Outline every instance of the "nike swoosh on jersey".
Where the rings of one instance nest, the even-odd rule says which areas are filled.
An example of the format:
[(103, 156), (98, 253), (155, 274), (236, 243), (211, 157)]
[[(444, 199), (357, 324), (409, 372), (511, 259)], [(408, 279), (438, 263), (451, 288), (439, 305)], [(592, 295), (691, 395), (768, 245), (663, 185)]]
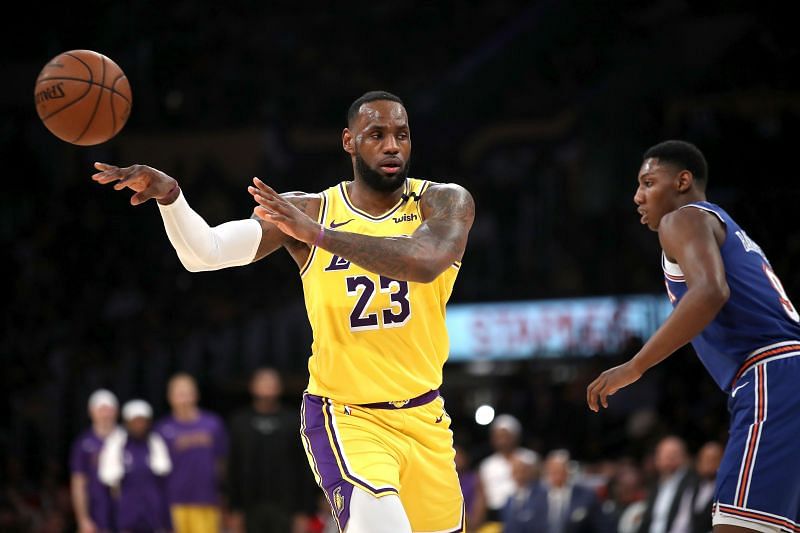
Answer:
[(336, 221), (331, 221), (330, 228), (333, 229), (344, 225), (354, 220), (352, 218), (344, 222), (338, 223), (334, 222)]
[(736, 394), (738, 390), (744, 387), (749, 384), (749, 382), (745, 382), (745, 383), (739, 386), (738, 386), (732, 391), (731, 395), (732, 399)]

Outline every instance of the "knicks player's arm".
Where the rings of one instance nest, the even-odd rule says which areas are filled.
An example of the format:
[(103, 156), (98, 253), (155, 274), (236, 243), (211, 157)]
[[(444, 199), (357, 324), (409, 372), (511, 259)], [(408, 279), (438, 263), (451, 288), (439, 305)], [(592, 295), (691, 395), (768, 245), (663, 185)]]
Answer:
[[(123, 168), (96, 162), (95, 167), (100, 171), (91, 177), (100, 184), (114, 183), (114, 190), (130, 189), (136, 192), (131, 198), (131, 205), (139, 205), (152, 198), (156, 199), (168, 237), (184, 267), (191, 272), (214, 270), (249, 264), (268, 255), (283, 245), (300, 265), (305, 259), (309, 248), (276, 229), (273, 225), (254, 216), (249, 219), (232, 221), (211, 228), (203, 218), (190, 207), (175, 179), (156, 169), (143, 165), (135, 165)], [(316, 218), (320, 201), (317, 196), (294, 192), (285, 194), (288, 203)]]
[(587, 389), (587, 403), (592, 410), (599, 411), (599, 404), (607, 408), (607, 397), (638, 379), (647, 370), (665, 359), (700, 333), (711, 323), (728, 299), (729, 290), (720, 249), (725, 237), (724, 228), (717, 217), (702, 210), (689, 208), (676, 210), (664, 216), (660, 222), (658, 230), (661, 246), (668, 259), (678, 263), (686, 279), (687, 291), (668, 318), (630, 361), (602, 373)]
[(474, 201), (467, 190), (456, 184), (435, 184), (430, 186), (419, 200), (423, 221), (411, 236), (383, 237), (371, 236), (325, 228), (288, 202), (260, 180), (254, 180), (255, 186), (248, 189), (260, 205), (256, 209), (257, 216), (274, 224), (281, 230), (298, 241), (317, 246), (346, 259), (371, 272), (399, 280), (428, 283), (432, 281), (455, 262), (461, 259), (465, 250), (468, 234), (474, 219)]

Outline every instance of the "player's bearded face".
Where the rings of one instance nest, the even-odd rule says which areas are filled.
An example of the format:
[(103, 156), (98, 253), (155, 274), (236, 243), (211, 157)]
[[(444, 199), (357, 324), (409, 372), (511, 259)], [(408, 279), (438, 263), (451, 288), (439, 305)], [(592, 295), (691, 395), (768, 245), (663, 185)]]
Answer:
[(355, 157), (356, 167), (356, 172), (369, 187), (377, 191), (386, 192), (394, 191), (402, 186), (408, 174), (410, 160), (407, 158), (402, 167), (397, 171), (392, 174), (385, 173), (378, 168), (372, 168), (361, 156), (358, 152)]

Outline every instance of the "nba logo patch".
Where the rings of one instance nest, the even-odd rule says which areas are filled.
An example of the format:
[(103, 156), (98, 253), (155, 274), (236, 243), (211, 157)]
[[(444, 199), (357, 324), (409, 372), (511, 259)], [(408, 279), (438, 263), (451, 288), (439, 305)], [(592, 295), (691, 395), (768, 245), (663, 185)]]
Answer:
[(333, 492), (333, 501), (337, 516), (340, 515), (344, 508), (344, 497), (341, 493), (341, 487), (336, 487)]

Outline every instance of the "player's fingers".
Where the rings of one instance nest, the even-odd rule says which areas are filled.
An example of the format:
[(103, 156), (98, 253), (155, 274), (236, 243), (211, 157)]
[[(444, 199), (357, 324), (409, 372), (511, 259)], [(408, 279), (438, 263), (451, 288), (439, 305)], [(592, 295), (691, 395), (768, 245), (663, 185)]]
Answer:
[(95, 162), (94, 167), (98, 170), (105, 171), (112, 170), (116, 170), (117, 168), (116, 166), (103, 163), (99, 162)]
[(275, 196), (279, 196), (276, 191), (269, 186), (257, 177), (253, 177), (253, 182), (257, 188), (267, 194)]
[(256, 214), (261, 218), (267, 221), (275, 223), (285, 222), (287, 220), (285, 216), (275, 212), (259, 206), (255, 208)]
[(587, 388), (587, 403), (592, 411), (597, 412), (598, 408), (597, 407), (596, 390), (598, 383), (597, 379), (591, 383)]
[(253, 197), (256, 202), (260, 205), (265, 206), (269, 206), (275, 202), (268, 198), (258, 194), (254, 194)]
[(252, 186), (248, 186), (248, 192), (257, 200), (260, 198), (268, 198), (271, 196), (257, 188)]
[(110, 172), (100, 172), (92, 175), (92, 179), (97, 182), (101, 184), (106, 184), (116, 180), (120, 179), (120, 176), (114, 173)]
[(141, 173), (136, 167), (132, 166), (121, 169), (119, 169), (120, 179), (114, 186), (114, 190), (120, 190), (131, 185), (135, 181), (141, 177)]
[(292, 212), (292, 205), (284, 200), (279, 196), (270, 196), (259, 194), (253, 194), (254, 198), (258, 204), (267, 208), (274, 212), (278, 212), (285, 215), (290, 215)]
[(607, 399), (609, 395), (608, 391), (604, 391), (600, 396), (600, 401), (602, 405), (604, 408), (608, 408), (608, 403)]

